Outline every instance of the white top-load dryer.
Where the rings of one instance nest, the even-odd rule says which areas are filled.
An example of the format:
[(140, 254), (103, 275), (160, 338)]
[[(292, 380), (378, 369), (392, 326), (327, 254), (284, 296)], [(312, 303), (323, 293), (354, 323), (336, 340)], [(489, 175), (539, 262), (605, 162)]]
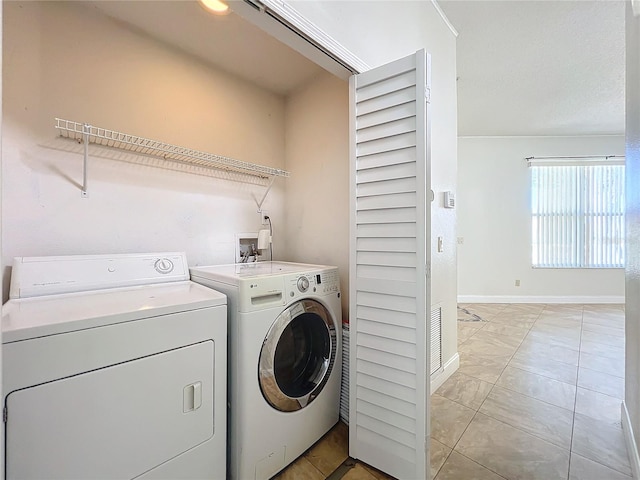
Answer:
[(35, 479), (224, 479), (226, 475), (226, 296), (190, 281), (187, 262), (184, 253), (152, 253), (148, 254), (16, 258), (13, 267), (10, 300), (2, 307), (3, 377), (4, 419), (6, 423), (6, 478)]
[(336, 267), (278, 262), (277, 261), (191, 268), (191, 279), (227, 294), (228, 299), (229, 337), (229, 476), (233, 480), (268, 479), (292, 462), (339, 421), (341, 370), (341, 326), (342, 320), (338, 271)]

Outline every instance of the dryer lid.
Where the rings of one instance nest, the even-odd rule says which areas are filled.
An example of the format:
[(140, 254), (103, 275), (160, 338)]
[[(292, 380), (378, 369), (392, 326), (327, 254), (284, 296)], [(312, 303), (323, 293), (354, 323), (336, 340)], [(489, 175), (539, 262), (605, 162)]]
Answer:
[(6, 343), (118, 323), (212, 307), (226, 305), (226, 296), (214, 290), (189, 281), (119, 288), (9, 300), (2, 308), (2, 342)]

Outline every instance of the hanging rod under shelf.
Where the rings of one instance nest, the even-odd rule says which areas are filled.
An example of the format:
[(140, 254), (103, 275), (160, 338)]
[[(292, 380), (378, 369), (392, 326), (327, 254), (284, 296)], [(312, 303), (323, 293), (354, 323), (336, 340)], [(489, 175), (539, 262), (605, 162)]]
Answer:
[[(290, 177), (290, 172), (276, 168), (253, 164), (218, 155), (199, 151), (137, 136), (64, 119), (55, 118), (55, 127), (59, 132), (60, 136), (79, 141), (83, 141), (87, 144), (92, 143), (113, 148), (122, 149), (134, 153), (159, 157), (163, 159), (219, 170), (228, 170), (260, 178)], [(82, 191), (86, 193), (86, 178)]]

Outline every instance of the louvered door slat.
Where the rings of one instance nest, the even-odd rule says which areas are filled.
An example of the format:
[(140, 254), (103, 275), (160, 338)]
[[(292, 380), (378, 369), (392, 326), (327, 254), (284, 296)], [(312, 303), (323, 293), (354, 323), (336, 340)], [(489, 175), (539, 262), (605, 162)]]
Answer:
[(427, 277), (429, 242), (429, 210), (426, 197), (429, 173), (427, 104), (424, 93), (428, 83), (428, 62), (426, 52), (422, 51), (414, 55), (353, 77), (351, 81), (351, 185), (350, 346), (350, 454), (397, 478), (428, 478), (428, 411), (430, 347), (428, 310), (430, 289)]

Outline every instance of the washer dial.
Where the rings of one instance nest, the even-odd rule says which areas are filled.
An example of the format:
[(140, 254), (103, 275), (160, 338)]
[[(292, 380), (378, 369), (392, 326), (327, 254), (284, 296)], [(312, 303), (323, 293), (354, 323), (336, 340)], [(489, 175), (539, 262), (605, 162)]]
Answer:
[(309, 286), (309, 281), (307, 277), (303, 276), (301, 276), (297, 281), (297, 286), (299, 291), (303, 293), (304, 293), (308, 290)]

